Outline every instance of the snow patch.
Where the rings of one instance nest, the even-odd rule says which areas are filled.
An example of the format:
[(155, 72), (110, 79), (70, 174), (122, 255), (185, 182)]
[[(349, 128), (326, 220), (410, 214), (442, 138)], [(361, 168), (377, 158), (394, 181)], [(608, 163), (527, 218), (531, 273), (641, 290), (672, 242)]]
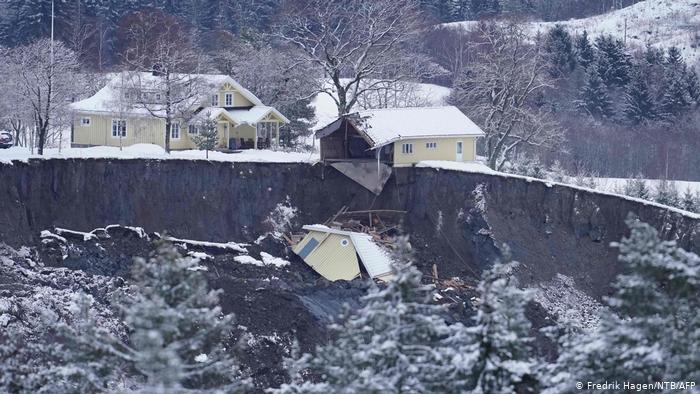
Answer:
[(194, 246), (214, 248), (225, 250), (231, 250), (242, 253), (247, 253), (246, 247), (248, 244), (232, 242), (222, 243), (192, 240), (172, 237), (168, 236), (161, 237), (168, 241), (175, 243), (180, 243), (185, 245)]

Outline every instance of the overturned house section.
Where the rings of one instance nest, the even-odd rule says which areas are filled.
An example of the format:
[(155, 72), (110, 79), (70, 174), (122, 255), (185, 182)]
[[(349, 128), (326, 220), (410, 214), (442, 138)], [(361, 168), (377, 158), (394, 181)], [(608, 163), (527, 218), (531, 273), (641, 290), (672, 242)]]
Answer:
[(386, 281), (392, 278), (391, 259), (389, 252), (376, 243), (371, 235), (364, 233), (341, 230), (328, 227), (324, 225), (307, 225), (302, 228), (308, 231), (305, 237), (297, 244), (293, 248), (294, 253), (300, 256), (308, 265), (325, 278), (332, 281), (339, 280), (351, 280), (361, 276), (364, 271), (370, 278)]

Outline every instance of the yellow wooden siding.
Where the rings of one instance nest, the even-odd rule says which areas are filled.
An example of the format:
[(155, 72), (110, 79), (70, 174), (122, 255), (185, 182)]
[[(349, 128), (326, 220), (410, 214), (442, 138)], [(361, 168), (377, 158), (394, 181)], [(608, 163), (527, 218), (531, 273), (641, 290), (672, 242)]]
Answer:
[[(73, 139), (72, 143), (83, 145), (127, 146), (135, 144), (154, 144), (164, 147), (165, 120), (151, 117), (122, 117), (126, 120), (127, 136), (122, 138), (112, 136), (112, 120), (121, 117), (109, 115), (79, 114), (74, 118)], [(180, 139), (171, 139), (171, 149), (175, 150), (182, 149), (195, 149), (196, 147), (188, 132), (186, 123), (181, 122)], [(86, 126), (81, 125), (81, 120), (84, 116), (90, 118), (90, 125)]]
[[(436, 160), (457, 161), (456, 145), (458, 141), (463, 141), (462, 161), (474, 161), (476, 157), (475, 152), (475, 143), (476, 137), (470, 136), (463, 136), (465, 137), (411, 139), (398, 141), (394, 143), (394, 166), (410, 165), (425, 160)], [(405, 143), (413, 143), (413, 153), (409, 154), (402, 153), (402, 145)], [(436, 147), (431, 149), (427, 148), (427, 143), (437, 143)]]
[[(254, 104), (246, 98), (239, 92), (227, 83), (222, 85), (218, 92), (219, 107), (226, 107), (225, 98), (225, 93), (233, 93), (233, 107), (244, 107), (253, 106)], [(211, 103), (211, 97), (210, 100)]]
[[(352, 242), (348, 236), (337, 234), (328, 234), (312, 231), (294, 248), (294, 252), (299, 253), (312, 237), (321, 243), (306, 257), (305, 262), (316, 271), (327, 279), (332, 281), (337, 280), (351, 280), (360, 275), (359, 262)], [(344, 246), (341, 242), (345, 242)]]

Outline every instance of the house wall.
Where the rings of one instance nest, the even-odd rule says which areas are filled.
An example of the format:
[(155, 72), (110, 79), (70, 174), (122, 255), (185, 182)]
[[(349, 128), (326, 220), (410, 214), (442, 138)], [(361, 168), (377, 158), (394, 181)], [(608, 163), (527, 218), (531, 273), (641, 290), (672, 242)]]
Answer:
[[(475, 150), (476, 137), (470, 136), (463, 137), (437, 138), (402, 140), (394, 143), (394, 166), (405, 166), (426, 160), (435, 160), (456, 161), (456, 143), (463, 140), (463, 146), (462, 161), (472, 161), (476, 159)], [(408, 154), (402, 153), (402, 143), (413, 143), (413, 154)], [(426, 144), (431, 142), (437, 143), (436, 149), (427, 149)]]
[[(102, 145), (109, 146), (127, 146), (140, 143), (155, 144), (164, 147), (165, 120), (152, 117), (125, 117), (127, 126), (127, 136), (122, 138), (112, 137), (112, 120), (121, 118), (117, 116), (97, 114), (75, 114), (74, 121), (72, 144), (84, 146)], [(188, 133), (187, 124), (183, 122), (180, 129), (180, 139), (171, 139), (171, 149), (176, 150), (197, 148)], [(82, 117), (89, 117), (91, 121), (89, 126), (81, 126)]]
[(227, 84), (223, 84), (218, 92), (219, 98), (219, 107), (225, 107), (225, 93), (234, 93), (233, 102), (233, 107), (245, 107), (252, 106), (254, 104), (244, 97), (241, 93), (236, 90), (231, 86)]
[[(349, 280), (353, 279), (360, 274), (360, 270), (356, 252), (352, 242), (348, 236), (311, 231), (293, 250), (297, 253), (313, 238), (321, 243), (306, 257), (305, 262), (320, 274), (329, 280)], [(343, 240), (347, 241), (347, 245), (342, 245)]]

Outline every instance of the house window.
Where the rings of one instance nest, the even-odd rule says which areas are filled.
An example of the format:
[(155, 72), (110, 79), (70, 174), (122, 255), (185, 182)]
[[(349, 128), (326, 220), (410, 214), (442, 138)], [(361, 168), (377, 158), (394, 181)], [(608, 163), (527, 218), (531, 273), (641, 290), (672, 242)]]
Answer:
[(112, 137), (115, 138), (123, 138), (127, 136), (127, 131), (126, 120), (122, 119), (113, 119), (112, 122)]
[(195, 124), (190, 124), (188, 127), (188, 133), (191, 134), (198, 134), (198, 132), (197, 128)]
[(177, 122), (173, 122), (170, 127), (171, 133), (171, 139), (179, 139), (180, 137), (180, 124)]
[(219, 106), (219, 95), (217, 94), (215, 94), (211, 96), (211, 106), (215, 106), (213, 107)]
[(225, 93), (225, 106), (228, 107), (232, 107), (233, 105), (233, 93)]
[(413, 152), (413, 144), (411, 143), (406, 143), (402, 144), (402, 153), (405, 154), (412, 154)]
[(437, 148), (437, 143), (435, 142), (427, 142), (426, 145), (426, 149), (433, 150)]
[(91, 123), (91, 118), (89, 117), (82, 117), (80, 121), (81, 126), (89, 126)]

